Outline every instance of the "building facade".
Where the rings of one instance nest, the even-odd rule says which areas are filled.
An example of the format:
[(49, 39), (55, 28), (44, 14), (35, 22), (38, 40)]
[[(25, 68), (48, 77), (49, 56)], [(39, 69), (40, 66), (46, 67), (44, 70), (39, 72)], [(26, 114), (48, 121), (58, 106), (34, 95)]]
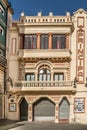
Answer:
[(52, 121), (56, 123), (60, 122), (79, 123), (86, 123), (87, 121), (87, 68), (86, 70), (87, 62), (86, 54), (87, 52), (87, 47), (86, 43), (87, 39), (87, 12), (83, 9), (79, 9), (71, 15), (67, 11), (65, 16), (54, 16), (51, 11), (48, 16), (43, 16), (40, 11), (37, 16), (27, 16), (22, 12), (18, 21), (13, 21), (12, 25), (9, 29), (9, 41), (8, 50), (9, 48), (8, 57), (8, 71), (9, 81), (7, 84), (7, 102), (6, 113), (7, 119), (20, 120), (28, 120), (29, 122), (36, 121)]
[(5, 83), (6, 77), (6, 70), (7, 66), (6, 53), (6, 39), (7, 25), (7, 18), (11, 12), (12, 15), (12, 11), (11, 6), (8, 2), (7, 0), (0, 0), (0, 119), (6, 118), (5, 117), (5, 96), (6, 82)]

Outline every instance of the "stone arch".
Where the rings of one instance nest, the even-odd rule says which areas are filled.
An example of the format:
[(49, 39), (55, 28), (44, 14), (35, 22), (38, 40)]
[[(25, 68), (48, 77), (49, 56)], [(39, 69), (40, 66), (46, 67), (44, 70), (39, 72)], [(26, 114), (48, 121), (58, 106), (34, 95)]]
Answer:
[(66, 122), (69, 122), (70, 110), (70, 104), (67, 98), (68, 97), (63, 97), (59, 104), (59, 121), (64, 122), (62, 121)]
[(47, 98), (52, 102), (55, 104), (54, 100), (50, 97), (48, 96), (39, 96), (31, 103), (33, 104), (42, 98)]
[(68, 96), (62, 96), (59, 100), (59, 105), (64, 98), (68, 101), (69, 105), (70, 103), (70, 98), (69, 100)]
[(28, 104), (28, 101), (26, 97), (24, 96), (19, 96), (17, 102), (19, 105), (24, 97), (27, 102)]
[(46, 96), (42, 96), (44, 97), (39, 97), (38, 99), (33, 102), (33, 120), (36, 121), (54, 121), (55, 119), (55, 103), (52, 101), (54, 100), (52, 100)]
[(45, 65), (49, 66), (52, 71), (53, 69), (53, 65), (50, 61), (46, 60), (42, 60), (44, 61), (39, 61), (36, 65), (35, 67), (38, 72), (38, 68), (43, 65)]
[(28, 103), (25, 97), (21, 97), (19, 101), (19, 118), (21, 121), (28, 120)]

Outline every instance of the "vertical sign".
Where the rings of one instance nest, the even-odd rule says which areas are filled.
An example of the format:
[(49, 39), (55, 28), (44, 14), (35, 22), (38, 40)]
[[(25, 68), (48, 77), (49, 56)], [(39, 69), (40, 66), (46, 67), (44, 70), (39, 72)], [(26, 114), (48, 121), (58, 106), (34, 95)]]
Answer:
[[(84, 22), (78, 22), (79, 27), (78, 25), (77, 38), (77, 70), (76, 74), (78, 82), (79, 83), (84, 83), (84, 64), (85, 58), (84, 60), (85, 56), (85, 33), (83, 29), (83, 24), (82, 23)], [(80, 18), (79, 19), (80, 21)], [(81, 19), (82, 21), (82, 18)]]

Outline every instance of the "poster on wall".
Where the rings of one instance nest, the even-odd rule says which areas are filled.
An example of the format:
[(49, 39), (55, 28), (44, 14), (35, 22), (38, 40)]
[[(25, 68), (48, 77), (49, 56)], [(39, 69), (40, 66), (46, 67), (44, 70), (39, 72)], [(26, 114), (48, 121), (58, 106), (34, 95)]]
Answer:
[(84, 113), (85, 111), (85, 98), (75, 98), (74, 101), (74, 112), (77, 113)]
[(10, 102), (9, 107), (10, 112), (15, 112), (16, 110), (16, 104), (15, 103), (11, 103)]

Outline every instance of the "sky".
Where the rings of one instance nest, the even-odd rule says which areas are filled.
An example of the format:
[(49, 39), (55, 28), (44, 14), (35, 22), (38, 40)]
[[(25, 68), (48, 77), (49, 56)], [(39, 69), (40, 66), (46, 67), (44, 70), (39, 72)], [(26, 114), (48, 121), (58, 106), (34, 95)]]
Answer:
[(43, 15), (47, 15), (50, 13), (48, 12), (53, 12), (53, 15), (66, 15), (66, 12), (70, 12), (71, 16), (77, 9), (81, 8), (85, 9), (87, 12), (87, 0), (7, 0), (12, 3), (11, 4), (11, 5), (14, 11), (13, 19), (16, 20), (18, 20), (21, 12), (22, 12), (26, 13), (24, 14), (30, 16), (35, 16), (39, 13), (37, 12), (42, 12)]

